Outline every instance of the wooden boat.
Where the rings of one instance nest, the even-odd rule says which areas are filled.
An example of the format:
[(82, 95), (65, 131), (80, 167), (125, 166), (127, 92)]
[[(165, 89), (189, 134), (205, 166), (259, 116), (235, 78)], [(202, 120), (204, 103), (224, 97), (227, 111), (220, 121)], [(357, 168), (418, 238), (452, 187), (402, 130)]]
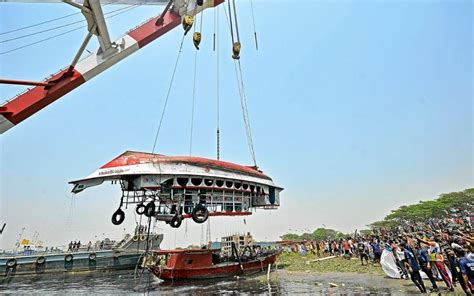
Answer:
[(201, 250), (167, 250), (155, 251), (152, 255), (153, 259), (149, 257), (148, 264), (149, 270), (157, 277), (163, 280), (168, 281), (207, 279), (230, 277), (240, 275), (247, 275), (267, 271), (268, 266), (275, 263), (278, 252), (274, 251), (260, 254), (262, 255), (233, 257), (227, 259), (220, 257), (220, 250), (203, 249)]

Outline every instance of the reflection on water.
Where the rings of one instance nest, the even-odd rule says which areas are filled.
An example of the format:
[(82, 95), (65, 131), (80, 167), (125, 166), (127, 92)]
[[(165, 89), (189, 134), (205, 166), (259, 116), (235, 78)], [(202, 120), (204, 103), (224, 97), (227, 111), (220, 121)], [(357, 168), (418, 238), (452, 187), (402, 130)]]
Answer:
[[(414, 292), (409, 289), (402, 289), (398, 286), (391, 286), (384, 283), (380, 283), (380, 279), (375, 280), (378, 284), (371, 282), (369, 275), (353, 275), (349, 276), (342, 274), (323, 275), (293, 274), (279, 271), (272, 274), (270, 281), (266, 280), (266, 275), (241, 278), (237, 277), (226, 279), (186, 282), (165, 283), (146, 272), (136, 277), (130, 272), (108, 273), (89, 275), (69, 275), (44, 278), (16, 278), (9, 282), (0, 284), (0, 293), (17, 293), (66, 294), (86, 294), (95, 293), (115, 295), (120, 294), (145, 294), (156, 295), (177, 294), (183, 295), (237, 294), (249, 295), (262, 294), (320, 294), (337, 295), (342, 293), (354, 295), (383, 294), (399, 295)], [(330, 287), (329, 282), (338, 283), (338, 287)]]

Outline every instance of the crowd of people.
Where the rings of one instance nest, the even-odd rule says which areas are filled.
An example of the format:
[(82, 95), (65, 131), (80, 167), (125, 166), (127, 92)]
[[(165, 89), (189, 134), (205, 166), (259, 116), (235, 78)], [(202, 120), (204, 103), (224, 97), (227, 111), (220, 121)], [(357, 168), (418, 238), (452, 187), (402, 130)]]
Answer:
[(459, 285), (466, 295), (472, 295), (474, 291), (474, 233), (472, 217), (469, 213), (439, 219), (432, 218), (424, 222), (414, 222), (400, 221), (397, 227), (373, 229), (370, 233), (347, 236), (345, 238), (315, 241), (305, 241), (295, 245), (290, 245), (287, 250), (291, 252), (298, 252), (304, 256), (309, 252), (318, 256), (341, 256), (348, 259), (356, 257), (360, 259), (362, 265), (373, 264), (379, 264), (383, 252), (391, 253), (400, 273), (400, 279), (411, 279), (422, 294), (428, 291), (423, 279), (421, 272), (425, 274), (431, 285), (430, 291), (439, 291), (437, 280), (441, 279), (444, 283), (448, 292), (454, 291), (454, 287)]

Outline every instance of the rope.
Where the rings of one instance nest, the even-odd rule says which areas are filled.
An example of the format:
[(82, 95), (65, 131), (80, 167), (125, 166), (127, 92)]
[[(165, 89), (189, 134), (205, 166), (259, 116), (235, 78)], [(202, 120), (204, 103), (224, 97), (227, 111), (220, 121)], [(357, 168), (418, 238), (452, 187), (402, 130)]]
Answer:
[[(242, 74), (240, 66), (240, 62), (238, 63), (234, 59), (234, 65), (236, 77), (240, 98), (240, 100), (245, 129), (250, 153), (253, 160), (255, 166), (257, 166), (256, 158), (253, 143), (251, 129), (248, 114), (245, 91), (244, 87)], [(239, 64), (239, 67), (236, 65)]]
[(192, 150), (193, 130), (194, 123), (195, 103), (196, 86), (197, 66), (197, 62), (198, 50), (195, 51), (194, 66), (194, 74), (193, 81), (192, 100), (192, 106), (191, 119), (190, 136), (189, 153), (190, 157), (192, 154)]
[[(233, 27), (231, 13), (231, 7), (230, 0), (228, 2), (229, 16), (228, 21), (229, 21), (231, 37), (232, 39), (232, 40), (233, 45), (235, 41), (234, 38)], [(227, 14), (226, 15), (227, 17)]]
[[(44, 42), (73, 32), (88, 27), (86, 26), (82, 26), (63, 32), (56, 35), (39, 40), (35, 42), (31, 43), (21, 46), (2, 52), (0, 52), (0, 55), (8, 54), (9, 53), (29, 47), (33, 46), (34, 45), (39, 44)], [(127, 7), (127, 9), (105, 18), (109, 19), (134, 9), (140, 6), (141, 5), (132, 5), (134, 6)]]
[(52, 19), (38, 23), (30, 25), (23, 27), (18, 28), (3, 32), (0, 33), (0, 36), (27, 29), (45, 24), (53, 22), (59, 20), (67, 18), (73, 16), (81, 14), (81, 12), (76, 12), (78, 13), (69, 14), (62, 17), (60, 17)]
[(200, 27), (200, 31), (202, 35), (203, 23), (203, 18), (204, 12), (206, 10), (203, 10), (202, 12), (201, 10), (201, 14)]
[(254, 11), (253, 0), (250, 0), (251, 10), (252, 14), (253, 26), (254, 32), (254, 36), (256, 48), (257, 51), (258, 49), (258, 45), (257, 36), (256, 25)]
[(237, 14), (236, 9), (235, 0), (233, 0), (234, 19), (236, 32), (237, 36), (237, 41), (240, 42), (240, 39), (238, 25)]
[[(184, 42), (185, 36), (184, 33), (181, 42), (176, 60), (172, 74), (169, 86), (165, 100), (164, 106), (161, 115), (158, 128), (157, 129), (153, 146), (152, 150), (152, 154), (154, 153), (161, 128), (167, 105), (170, 95), (176, 71), (178, 64), (182, 51), (183, 44)], [(159, 161), (158, 164), (159, 166)]]
[(254, 149), (252, 132), (250, 124), (250, 118), (248, 112), (247, 99), (245, 91), (242, 71), (241, 64), (240, 60), (238, 60), (238, 65), (240, 77), (241, 86), (243, 97), (243, 99), (245, 110), (247, 120), (248, 128), (248, 132), (250, 136), (249, 139), (253, 157), (254, 162), (255, 166), (257, 166), (255, 154), (255, 149)]
[(208, 217), (207, 223), (206, 238), (206, 244), (210, 242), (211, 240), (211, 231), (210, 220)]
[[(234, 60), (234, 65), (236, 76), (237, 83), (240, 97), (242, 111), (247, 138), (247, 140), (251, 156), (253, 160), (255, 166), (257, 166), (256, 158), (253, 143), (251, 129), (249, 120), (248, 111), (244, 86), (243, 81), (243, 77), (239, 59), (238, 64), (237, 68), (237, 62), (238, 61)], [(224, 5), (224, 11), (229, 24), (229, 30), (230, 28), (230, 20)]]
[(217, 111), (216, 122), (217, 127), (216, 132), (217, 140), (216, 138), (217, 150), (217, 160), (220, 160), (220, 81), (219, 77), (220, 79), (219, 50), (219, 29), (218, 25), (219, 21), (219, 7), (217, 7), (217, 11), (215, 20), (216, 22), (215, 26), (216, 56), (216, 107)]
[(216, 19), (217, 19), (218, 11), (219, 6), (214, 9), (214, 25), (213, 42), (213, 51), (216, 51), (216, 37), (217, 23), (218, 23)]

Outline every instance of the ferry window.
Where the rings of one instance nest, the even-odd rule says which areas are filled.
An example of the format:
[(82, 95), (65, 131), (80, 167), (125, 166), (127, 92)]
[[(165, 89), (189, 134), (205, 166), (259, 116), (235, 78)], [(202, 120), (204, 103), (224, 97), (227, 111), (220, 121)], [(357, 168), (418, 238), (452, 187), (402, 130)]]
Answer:
[(255, 186), (254, 185), (250, 185), (250, 190), (253, 192), (255, 188)]
[(224, 185), (224, 181), (222, 180), (216, 180), (216, 184), (218, 187), (222, 187)]
[(231, 181), (226, 181), (226, 187), (231, 188), (233, 184), (233, 182)]
[(236, 189), (240, 189), (241, 185), (241, 183), (235, 183), (234, 185)]
[(177, 178), (177, 182), (179, 186), (185, 187), (186, 186), (188, 182), (188, 178)]
[(174, 182), (174, 180), (175, 179), (171, 178), (160, 184), (162, 194), (163, 193), (170, 193), (172, 186)]
[(192, 177), (191, 182), (194, 186), (198, 186), (201, 185), (202, 181), (202, 179), (198, 178), (193, 178)]
[(242, 187), (245, 191), (246, 190), (248, 189), (249, 185), (245, 183), (242, 185)]
[(259, 193), (261, 192), (261, 190), (260, 186), (257, 186), (256, 188), (256, 192)]
[(205, 181), (204, 182), (206, 186), (212, 186), (214, 182), (214, 180), (210, 179), (205, 179)]

